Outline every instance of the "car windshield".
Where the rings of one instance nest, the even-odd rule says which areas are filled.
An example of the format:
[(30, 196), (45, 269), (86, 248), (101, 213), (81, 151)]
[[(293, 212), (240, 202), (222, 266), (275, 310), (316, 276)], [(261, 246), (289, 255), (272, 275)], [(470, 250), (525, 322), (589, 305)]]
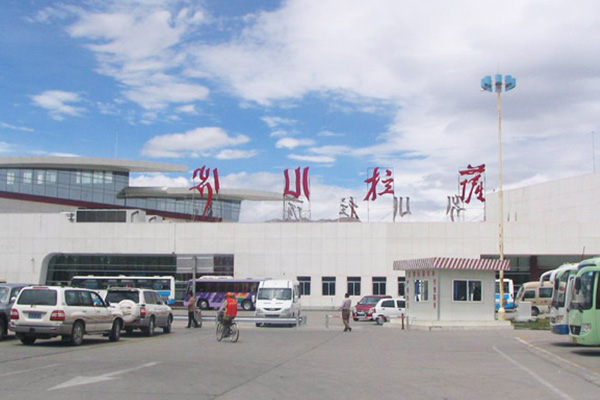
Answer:
[(113, 303), (118, 303), (124, 300), (130, 300), (136, 303), (140, 302), (139, 301), (139, 293), (136, 291), (109, 291), (106, 296), (106, 301)]
[(288, 288), (283, 288), (279, 289), (277, 288), (267, 289), (263, 288), (258, 291), (258, 300), (291, 300), (292, 296), (292, 290)]
[(6, 287), (0, 287), (0, 303), (8, 303), (10, 299), (9, 300), (10, 292), (10, 288)]
[(362, 305), (375, 305), (380, 299), (381, 298), (368, 297), (364, 297), (366, 298), (362, 298), (357, 304)]
[(16, 304), (23, 305), (51, 305), (53, 306), (57, 304), (57, 294), (56, 290), (48, 289), (26, 289), (22, 291), (22, 292)]

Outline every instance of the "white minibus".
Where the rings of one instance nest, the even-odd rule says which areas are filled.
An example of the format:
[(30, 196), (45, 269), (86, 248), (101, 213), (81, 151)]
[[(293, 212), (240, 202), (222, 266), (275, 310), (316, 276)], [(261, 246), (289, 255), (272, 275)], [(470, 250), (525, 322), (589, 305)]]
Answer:
[[(298, 324), (301, 312), (299, 283), (295, 281), (285, 280), (264, 280), (259, 283), (255, 305), (255, 316), (258, 318), (293, 318), (297, 320), (293, 325)], [(258, 323), (255, 325), (260, 326), (266, 323)]]

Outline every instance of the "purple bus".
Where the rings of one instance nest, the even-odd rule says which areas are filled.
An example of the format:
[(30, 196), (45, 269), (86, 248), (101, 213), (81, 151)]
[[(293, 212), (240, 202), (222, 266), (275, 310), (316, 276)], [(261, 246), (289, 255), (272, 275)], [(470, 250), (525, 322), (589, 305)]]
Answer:
[[(212, 309), (218, 309), (224, 301), (228, 292), (233, 292), (238, 302), (238, 307), (245, 311), (253, 310), (258, 287), (261, 279), (239, 279), (228, 276), (203, 276), (195, 280), (195, 298), (198, 308), (203, 310)], [(187, 287), (184, 304), (187, 305), (193, 292), (193, 280), (190, 280)]]

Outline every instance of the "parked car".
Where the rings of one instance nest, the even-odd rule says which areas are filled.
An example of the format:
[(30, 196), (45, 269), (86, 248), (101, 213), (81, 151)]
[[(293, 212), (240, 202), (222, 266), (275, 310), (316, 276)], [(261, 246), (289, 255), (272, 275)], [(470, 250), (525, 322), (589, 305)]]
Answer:
[(352, 317), (354, 321), (358, 321), (360, 319), (364, 320), (368, 320), (367, 315), (368, 311), (382, 298), (391, 298), (391, 295), (367, 295), (362, 298), (355, 306), (352, 311)]
[(21, 290), (11, 310), (10, 330), (14, 331), (23, 344), (29, 345), (34, 343), (37, 339), (48, 339), (61, 336), (62, 340), (73, 345), (81, 345), (85, 334), (100, 334), (108, 337), (110, 341), (118, 341), (123, 323), (122, 313), (117, 309), (109, 307), (97, 292), (86, 289), (64, 287), (42, 286), (28, 286)]
[(170, 333), (172, 329), (173, 315), (172, 310), (156, 291), (147, 289), (135, 288), (118, 288), (114, 287), (107, 289), (105, 299), (114, 306), (119, 307), (123, 315), (124, 324), (123, 327), (127, 333), (131, 333), (135, 329), (139, 329), (148, 336), (153, 336), (157, 327), (162, 328), (164, 333)]
[(396, 318), (402, 316), (405, 312), (405, 299), (401, 298), (396, 298), (394, 299), (390, 298), (388, 299), (380, 299), (375, 306), (370, 309), (367, 314), (367, 317), (377, 322), (378, 325), (382, 325), (386, 322), (390, 321), (391, 318)]
[(4, 339), (8, 333), (8, 329), (10, 318), (10, 314), (12, 306), (19, 292), (23, 287), (29, 286), (32, 284), (16, 283), (4, 283), (0, 283), (0, 341)]

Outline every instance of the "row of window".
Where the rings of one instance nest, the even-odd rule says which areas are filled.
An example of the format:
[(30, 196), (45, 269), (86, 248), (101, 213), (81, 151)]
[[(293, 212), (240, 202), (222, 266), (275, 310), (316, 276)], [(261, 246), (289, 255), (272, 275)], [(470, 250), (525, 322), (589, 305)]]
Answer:
[[(336, 277), (328, 276), (321, 277), (321, 296), (336, 296)], [(362, 295), (362, 282), (361, 277), (347, 277), (346, 282), (346, 292), (351, 296), (358, 296)], [(371, 295), (387, 295), (387, 277), (372, 277)], [(310, 276), (298, 276), (297, 279), (299, 283), (301, 295), (307, 296), (311, 295), (312, 290), (311, 288), (312, 280)], [(398, 277), (397, 281), (396, 292), (392, 295), (405, 296), (405, 277)]]
[[(117, 197), (120, 192), (129, 185), (129, 175), (123, 172), (38, 169), (0, 169), (0, 191), (4, 191), (64, 199), (145, 209), (192, 215), (201, 215), (207, 200), (199, 197), (189, 199), (159, 198), (123, 198)], [(208, 216), (219, 217), (229, 221), (239, 221), (241, 202), (229, 200), (214, 200)]]
[[(453, 280), (453, 301), (462, 302), (482, 302), (482, 281), (478, 280)], [(416, 279), (414, 283), (413, 293), (412, 293), (414, 301), (419, 302), (430, 301), (429, 281)], [(321, 278), (321, 296), (336, 296), (336, 277), (328, 277), (326, 276)], [(359, 296), (363, 294), (361, 290), (361, 277), (346, 277), (346, 292), (351, 296)], [(387, 277), (373, 277), (372, 280), (371, 294), (376, 295), (387, 295)], [(297, 279), (300, 285), (300, 291), (303, 296), (311, 295), (311, 286), (312, 280), (310, 276), (299, 276)], [(405, 277), (397, 277), (397, 291), (390, 294), (405, 297)]]

